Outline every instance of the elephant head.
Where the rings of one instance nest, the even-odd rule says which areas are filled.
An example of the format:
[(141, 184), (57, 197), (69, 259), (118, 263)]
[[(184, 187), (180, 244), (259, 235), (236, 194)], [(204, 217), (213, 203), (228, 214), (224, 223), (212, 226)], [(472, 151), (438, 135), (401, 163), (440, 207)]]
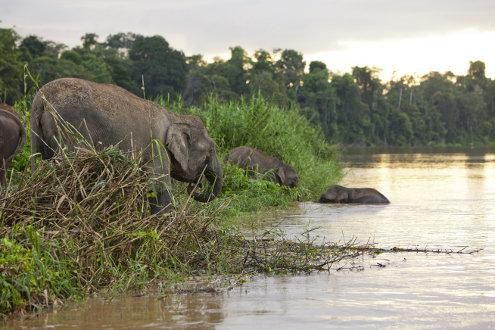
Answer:
[(298, 176), (296, 172), (291, 166), (285, 164), (281, 166), (276, 170), (275, 175), (277, 182), (281, 185), (285, 185), (291, 187), (291, 188), (297, 186), (298, 182)]
[(346, 203), (349, 199), (349, 189), (345, 187), (338, 185), (334, 185), (329, 187), (325, 193), (321, 195), (320, 200), (321, 203)]
[[(169, 127), (166, 136), (166, 144), (171, 160), (171, 175), (174, 179), (185, 182), (189, 182), (188, 190), (192, 195), (195, 200), (202, 202), (208, 202), (214, 199), (221, 191), (223, 180), (223, 171), (216, 154), (214, 141), (208, 135), (203, 123), (197, 117), (191, 116), (183, 115), (178, 117), (178, 120)], [(193, 188), (201, 186), (200, 182), (203, 175), (208, 181), (212, 187), (211, 191), (198, 192)]]

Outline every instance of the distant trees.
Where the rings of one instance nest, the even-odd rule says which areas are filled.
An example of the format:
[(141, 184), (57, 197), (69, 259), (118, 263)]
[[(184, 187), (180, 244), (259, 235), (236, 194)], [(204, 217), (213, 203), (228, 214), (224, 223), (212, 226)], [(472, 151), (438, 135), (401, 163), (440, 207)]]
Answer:
[[(147, 37), (130, 33), (120, 33), (108, 36), (105, 42), (99, 42), (99, 36), (93, 33), (87, 33), (81, 37), (82, 45), (69, 49), (63, 45), (43, 40), (35, 36), (29, 36), (18, 42), (20, 38), (12, 29), (0, 29), (0, 60), (2, 64), (0, 71), (2, 77), (0, 89), (5, 95), (1, 99), (11, 102), (20, 97), (23, 83), (22, 70), (24, 64), (28, 62), (30, 71), (37, 76), (41, 84), (57, 78), (71, 76), (106, 83), (115, 83), (142, 96), (141, 86), (143, 82), (148, 97), (152, 98), (162, 95), (177, 95), (183, 92), (188, 70), (185, 55), (181, 52), (171, 48), (165, 39), (160, 36)], [(11, 78), (13, 84), (6, 80)]]
[(64, 45), (45, 40), (33, 35), (22, 38), (12, 29), (0, 29), (0, 101), (11, 103), (22, 97), (24, 90), (23, 69), (25, 64), (41, 84), (57, 78), (67, 76), (78, 77), (99, 82), (114, 83), (139, 95), (151, 99), (161, 96), (182, 97), (186, 104), (201, 105), (212, 93), (222, 100), (229, 100), (256, 94), (284, 108), (295, 107), (314, 124), (320, 126), (326, 138), (332, 142), (365, 145), (416, 145), (470, 143), (484, 143), (495, 140), (495, 81), (486, 77), (485, 62), (472, 61), (466, 75), (457, 76), (451, 73), (431, 72), (418, 80), (408, 76), (385, 83), (379, 80), (377, 68), (354, 67), (351, 73), (335, 74), (324, 62), (314, 61), (307, 65), (302, 54), (292, 49), (278, 49), (271, 52), (260, 48), (251, 56), (240, 46), (231, 47), (229, 59), (216, 58), (208, 64), (200, 54), (189, 56), (175, 49), (161, 36), (144, 36), (132, 33), (119, 33), (110, 35), (102, 42), (95, 33), (87, 33), (81, 37), (81, 45), (70, 49)]
[(21, 96), (22, 89), (19, 83), (22, 79), (22, 63), (19, 58), (21, 54), (17, 46), (17, 42), (20, 38), (14, 30), (10, 29), (0, 29), (0, 100), (11, 103)]
[(129, 50), (129, 58), (131, 62), (133, 79), (136, 81), (144, 80), (145, 90), (149, 97), (155, 97), (169, 94), (173, 95), (181, 93), (185, 86), (187, 67), (185, 55), (181, 52), (171, 48), (168, 43), (163, 37), (159, 36), (146, 37), (137, 35), (133, 41), (132, 46)]
[(298, 93), (297, 100), (304, 114), (313, 123), (320, 124), (326, 137), (330, 138), (338, 135), (338, 129), (337, 122), (338, 118), (337, 113), (337, 98), (335, 89), (331, 85), (329, 81), (329, 72), (326, 66), (323, 62), (314, 61), (309, 64), (309, 73), (304, 76), (304, 83), (301, 87)]

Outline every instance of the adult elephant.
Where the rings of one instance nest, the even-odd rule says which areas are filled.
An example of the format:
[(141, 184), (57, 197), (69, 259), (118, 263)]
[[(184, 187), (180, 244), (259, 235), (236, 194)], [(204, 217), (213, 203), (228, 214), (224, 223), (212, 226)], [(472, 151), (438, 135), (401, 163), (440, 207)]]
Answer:
[[(192, 192), (193, 199), (202, 202), (208, 202), (215, 198), (221, 191), (223, 179), (223, 171), (217, 157), (213, 140), (208, 136), (207, 131), (200, 119), (194, 116), (173, 114), (152, 102), (142, 99), (122, 88), (109, 84), (100, 84), (80, 79), (70, 78), (61, 78), (48, 83), (39, 90), (33, 101), (31, 113), (32, 147), (32, 154), (41, 154), (42, 159), (50, 159), (59, 146), (60, 122), (74, 126), (86, 140), (97, 148), (102, 148), (115, 145), (126, 154), (141, 153), (142, 161), (146, 169), (151, 172), (154, 182), (155, 196), (150, 198), (151, 213), (157, 213), (171, 205), (171, 197), (169, 191), (171, 177), (177, 180), (190, 183), (189, 193), (201, 178), (203, 173), (212, 186), (211, 192)], [(65, 144), (71, 147), (75, 143), (66, 138), (62, 138)]]
[(372, 204), (387, 204), (391, 202), (382, 194), (374, 188), (349, 188), (338, 185), (332, 185), (320, 196), (319, 203), (349, 203)]
[(0, 188), (5, 187), (6, 183), (6, 173), (11, 162), (17, 153), (18, 154), (25, 142), (26, 137), (25, 130), (22, 123), (11, 107), (5, 104), (0, 104)]
[(232, 149), (228, 156), (227, 161), (240, 167), (250, 172), (255, 172), (263, 174), (272, 174), (268, 177), (273, 181), (281, 185), (285, 185), (291, 187), (297, 186), (299, 178), (295, 170), (290, 166), (276, 158), (251, 147), (242, 146)]

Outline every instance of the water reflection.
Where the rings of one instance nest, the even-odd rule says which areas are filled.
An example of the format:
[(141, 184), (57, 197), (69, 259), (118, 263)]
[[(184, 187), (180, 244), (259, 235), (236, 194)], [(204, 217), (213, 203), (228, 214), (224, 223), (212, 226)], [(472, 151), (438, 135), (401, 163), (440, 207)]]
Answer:
[[(242, 328), (254, 322), (269, 326), (296, 328), (304, 327), (327, 328), (419, 328), (432, 327), (445, 328), (458, 327), (481, 328), (495, 327), (495, 154), (467, 152), (434, 155), (425, 153), (409, 154), (348, 155), (345, 159), (348, 163), (344, 185), (376, 187), (393, 201), (390, 205), (320, 205), (309, 203), (302, 204), (303, 213), (286, 217), (282, 225), (288, 234), (297, 235), (308, 226), (320, 228), (315, 233), (334, 241), (357, 237), (362, 243), (370, 239), (380, 246), (420, 247), (460, 249), (465, 246), (484, 249), (481, 253), (470, 255), (386, 254), (379, 256), (380, 262), (389, 265), (383, 269), (374, 266), (378, 260), (364, 260), (365, 272), (341, 272), (300, 277), (290, 277), (282, 284), (278, 278), (259, 279), (249, 285), (250, 293), (226, 299), (226, 308), (232, 311), (221, 326)], [(248, 302), (270, 306), (272, 312), (261, 318), (248, 312)], [(276, 308), (281, 299), (285, 302), (286, 310), (282, 311)]]
[(80, 328), (85, 329), (108, 328), (128, 329), (147, 328), (189, 328), (212, 329), (224, 320), (223, 295), (219, 294), (212, 294), (200, 293), (198, 294), (181, 294), (160, 296), (126, 297), (110, 300), (96, 298), (90, 299), (81, 304), (77, 304), (62, 311), (42, 314), (31, 320), (9, 322), (7, 326), (21, 329), (46, 328)]
[[(298, 213), (284, 216), (281, 226), (290, 235), (298, 235), (309, 226), (320, 228), (314, 233), (333, 241), (345, 241), (355, 236), (362, 242), (370, 240), (383, 247), (434, 247), (458, 249), (467, 246), (484, 251), (473, 255), (383, 254), (374, 259), (358, 260), (365, 267), (363, 272), (346, 271), (300, 276), (257, 278), (245, 285), (223, 295), (178, 295), (159, 300), (150, 297), (121, 299), (108, 303), (94, 299), (78, 308), (44, 315), (35, 320), (8, 324), (12, 326), (33, 327), (128, 327), (173, 328), (178, 327), (242, 329), (261, 328), (450, 328), (457, 327), (480, 328), (495, 327), (495, 153), (484, 150), (452, 151), (433, 154), (423, 151), (409, 154), (394, 149), (394, 153), (362, 154), (345, 154), (346, 174), (343, 184), (358, 187), (375, 187), (391, 200), (391, 205), (324, 205), (303, 202)], [(386, 264), (385, 268), (376, 267), (378, 262)]]
[(343, 155), (342, 160), (348, 167), (359, 167), (388, 168), (390, 167), (395, 168), (399, 167), (403, 168), (407, 167), (416, 168), (443, 168), (478, 167), (487, 164), (492, 166), (495, 162), (495, 155), (492, 150), (484, 149), (472, 149), (460, 151), (457, 149), (439, 149), (432, 153), (430, 149), (417, 148), (414, 153), (404, 152), (404, 150), (392, 149), (396, 152), (388, 153), (379, 152), (375, 153), (369, 153), (369, 150), (363, 150), (357, 149), (349, 151)]

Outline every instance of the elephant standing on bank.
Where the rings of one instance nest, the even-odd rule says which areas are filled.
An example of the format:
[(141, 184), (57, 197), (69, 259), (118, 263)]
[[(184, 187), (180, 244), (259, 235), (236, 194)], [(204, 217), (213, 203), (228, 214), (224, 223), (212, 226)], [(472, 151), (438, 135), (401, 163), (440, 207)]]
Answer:
[(244, 146), (235, 148), (230, 152), (227, 161), (240, 167), (250, 172), (255, 172), (263, 174), (271, 172), (270, 180), (279, 184), (291, 187), (297, 186), (299, 178), (296, 172), (293, 168), (274, 157), (266, 154), (254, 148)]
[(374, 188), (349, 188), (338, 185), (332, 185), (320, 196), (319, 203), (349, 203), (372, 204), (387, 204), (391, 202), (382, 194)]
[[(155, 196), (150, 198), (151, 213), (157, 213), (172, 204), (169, 191), (171, 177), (177, 180), (190, 183), (189, 191), (198, 183), (203, 173), (213, 187), (211, 192), (193, 192), (193, 199), (202, 202), (208, 202), (215, 198), (221, 191), (223, 180), (223, 171), (216, 154), (214, 143), (200, 119), (194, 116), (173, 114), (152, 102), (142, 99), (122, 88), (109, 84), (100, 84), (80, 79), (70, 78), (62, 78), (46, 84), (39, 90), (34, 99), (31, 112), (32, 154), (41, 154), (43, 160), (51, 158), (59, 145), (60, 128), (57, 124), (60, 120), (75, 127), (84, 138), (98, 149), (114, 145), (127, 154), (141, 154), (143, 165), (153, 176), (155, 184)], [(64, 143), (70, 147), (72, 142), (65, 138)]]
[(26, 134), (22, 123), (11, 107), (5, 104), (0, 104), (0, 188), (5, 187), (6, 185), (6, 173), (10, 164), (13, 159), (19, 152), (22, 148), (26, 139)]

